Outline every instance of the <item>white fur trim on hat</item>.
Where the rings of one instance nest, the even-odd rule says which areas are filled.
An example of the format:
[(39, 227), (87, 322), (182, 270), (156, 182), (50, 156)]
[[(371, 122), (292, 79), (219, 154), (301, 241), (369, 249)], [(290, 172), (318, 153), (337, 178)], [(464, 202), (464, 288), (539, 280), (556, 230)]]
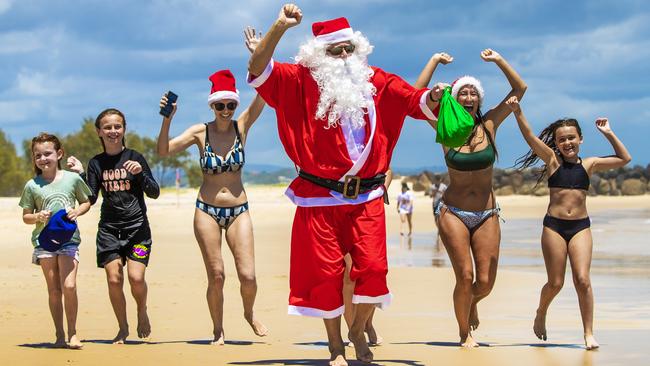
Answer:
[(319, 43), (324, 44), (329, 44), (341, 42), (351, 40), (354, 35), (352, 28), (344, 28), (337, 31), (330, 33), (322, 35), (316, 36), (315, 38)]
[(209, 95), (208, 101), (208, 105), (212, 105), (212, 104), (221, 100), (227, 99), (231, 99), (236, 101), (238, 103), (240, 102), (239, 93), (238, 95), (238, 90), (235, 92), (224, 90), (220, 91), (218, 91)]
[(479, 95), (479, 106), (481, 106), (483, 102), (484, 96), (484, 90), (482, 86), (480, 81), (474, 77), (466, 75), (456, 80), (452, 85), (452, 89), (451, 94), (454, 99), (456, 99), (458, 95), (459, 90), (464, 86), (469, 85), (474, 86), (477, 91)]

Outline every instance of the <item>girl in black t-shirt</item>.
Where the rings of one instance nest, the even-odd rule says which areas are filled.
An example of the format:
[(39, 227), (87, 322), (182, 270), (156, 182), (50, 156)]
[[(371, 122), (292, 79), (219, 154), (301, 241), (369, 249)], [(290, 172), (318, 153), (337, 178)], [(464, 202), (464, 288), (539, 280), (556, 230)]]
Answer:
[(137, 304), (138, 320), (137, 332), (140, 339), (150, 336), (151, 328), (147, 312), (147, 284), (145, 280), (145, 271), (150, 257), (152, 240), (146, 212), (144, 194), (151, 198), (157, 198), (161, 192), (144, 157), (136, 151), (126, 148), (124, 141), (126, 122), (124, 115), (118, 109), (107, 109), (100, 113), (96, 119), (95, 124), (104, 152), (93, 157), (88, 164), (88, 172), (84, 175), (82, 163), (74, 157), (69, 158), (68, 165), (71, 169), (83, 175), (93, 194), (90, 198), (91, 202), (96, 203), (100, 189), (103, 197), (97, 235), (97, 266), (105, 269), (107, 278), (110, 300), (118, 321), (119, 330), (112, 343), (124, 343), (129, 334), (126, 310), (126, 301), (123, 289), (124, 278), (123, 267), (127, 264), (127, 271), (132, 293)]

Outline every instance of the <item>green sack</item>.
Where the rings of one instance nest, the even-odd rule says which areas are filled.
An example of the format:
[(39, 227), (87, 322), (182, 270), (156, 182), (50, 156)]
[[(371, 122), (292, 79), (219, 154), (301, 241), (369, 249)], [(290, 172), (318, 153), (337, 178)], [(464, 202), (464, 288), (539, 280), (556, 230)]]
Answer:
[(448, 147), (458, 147), (464, 144), (474, 128), (474, 119), (470, 113), (450, 95), (451, 87), (446, 87), (440, 101), (439, 108), (437, 128), (436, 142), (444, 145)]

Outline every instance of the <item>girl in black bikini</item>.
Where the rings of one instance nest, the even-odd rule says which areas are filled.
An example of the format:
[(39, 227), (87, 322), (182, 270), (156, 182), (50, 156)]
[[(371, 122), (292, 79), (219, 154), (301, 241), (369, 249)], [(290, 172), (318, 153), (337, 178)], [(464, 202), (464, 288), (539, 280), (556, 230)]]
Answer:
[(550, 200), (547, 213), (544, 219), (541, 241), (548, 279), (542, 290), (533, 329), (538, 338), (547, 340), (545, 323), (548, 307), (563, 286), (567, 257), (571, 264), (574, 284), (576, 288), (583, 324), (585, 345), (588, 350), (600, 347), (593, 335), (593, 294), (590, 282), (590, 268), (593, 245), (588, 214), (586, 208), (586, 201), (589, 185), (589, 178), (594, 172), (621, 167), (630, 162), (631, 157), (627, 150), (611, 129), (607, 118), (598, 118), (595, 122), (597, 128), (608, 140), (614, 149), (615, 155), (604, 157), (591, 157), (583, 159), (578, 157), (579, 146), (583, 141), (580, 126), (575, 119), (560, 119), (544, 129), (539, 136), (535, 136), (522, 112), (517, 97), (512, 97), (506, 103), (513, 111), (520, 129), (531, 150), (517, 161), (521, 169), (531, 166), (540, 158), (545, 163), (538, 182), (547, 175), (550, 192)]

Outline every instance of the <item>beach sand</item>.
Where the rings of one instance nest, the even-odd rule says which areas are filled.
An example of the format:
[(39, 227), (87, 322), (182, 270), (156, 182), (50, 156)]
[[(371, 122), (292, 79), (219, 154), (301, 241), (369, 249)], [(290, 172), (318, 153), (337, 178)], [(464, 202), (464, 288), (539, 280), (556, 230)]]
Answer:
[[(98, 205), (79, 220), (82, 235), (81, 260), (78, 278), (79, 312), (77, 329), (86, 346), (80, 351), (51, 349), (48, 344), (54, 340), (53, 325), (48, 311), (46, 287), (40, 268), (31, 264), (30, 226), (23, 224), (17, 198), (0, 198), (0, 231), (4, 237), (0, 259), (0, 365), (202, 365), (327, 365), (327, 345), (322, 320), (287, 315), (289, 244), (294, 207), (283, 195), (284, 187), (254, 186), (247, 188), (255, 233), (258, 292), (256, 307), (257, 316), (270, 330), (270, 336), (260, 338), (255, 336), (244, 319), (232, 256), (224, 245), (223, 252), (226, 264), (224, 325), (227, 345), (210, 346), (211, 324), (205, 299), (206, 279), (204, 266), (191, 228), (196, 191), (186, 190), (178, 196), (171, 191), (148, 203), (154, 243), (147, 279), (149, 286), (149, 310), (153, 331), (151, 339), (142, 343), (136, 336), (135, 304), (125, 283), (131, 331), (130, 341), (124, 345), (109, 344), (118, 330), (108, 297), (104, 271), (96, 268), (94, 243), (99, 211)], [(377, 365), (646, 365), (650, 352), (645, 342), (650, 332), (650, 280), (646, 273), (628, 275), (631, 290), (599, 306), (599, 288), (617, 288), (617, 278), (604, 274), (593, 277), (596, 302), (595, 334), (601, 345), (600, 351), (584, 351), (577, 300), (570, 277), (550, 310), (547, 325), (549, 340), (542, 343), (531, 331), (540, 288), (545, 282), (544, 269), (503, 265), (492, 294), (478, 305), (482, 323), (474, 336), (484, 347), (471, 350), (459, 349), (456, 323), (452, 307), (453, 273), (447, 264), (441, 267), (392, 265), (389, 274), (389, 285), (394, 296), (392, 307), (384, 311), (376, 311), (375, 324), (385, 343), (373, 349)], [(525, 237), (533, 246), (537, 241), (548, 197), (509, 196), (498, 198), (508, 225), (516, 225), (517, 220), (537, 220), (538, 227)], [(590, 197), (588, 203), (591, 215), (613, 209), (647, 214), (650, 209), (650, 195), (634, 197)], [(414, 237), (432, 236), (435, 230), (431, 212), (431, 199), (417, 192), (414, 219)], [(394, 202), (386, 209), (388, 238), (399, 238), (399, 221)], [(625, 236), (625, 232), (615, 225), (604, 225), (594, 234), (595, 248), (602, 238)], [(391, 186), (391, 200), (397, 196), (399, 184)], [(354, 349), (347, 348), (348, 359), (354, 360)], [(504, 227), (503, 242), (512, 241), (507, 232)], [(649, 219), (640, 230), (649, 233)], [(401, 250), (390, 247), (389, 254)]]

